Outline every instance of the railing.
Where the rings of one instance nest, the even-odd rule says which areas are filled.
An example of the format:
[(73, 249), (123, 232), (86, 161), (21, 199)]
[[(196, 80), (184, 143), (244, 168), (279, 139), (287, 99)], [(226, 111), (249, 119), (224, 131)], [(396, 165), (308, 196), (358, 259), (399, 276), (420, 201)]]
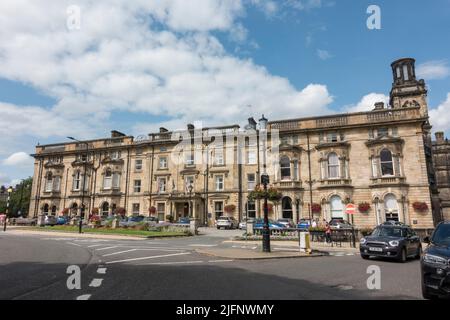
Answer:
[(319, 127), (333, 127), (347, 125), (348, 121), (348, 117), (346, 116), (338, 116), (340, 117), (321, 118), (316, 120), (316, 126)]
[(372, 178), (372, 184), (392, 184), (403, 183), (405, 182), (405, 178), (403, 177), (381, 177), (377, 178)]
[(292, 188), (301, 188), (302, 186), (302, 182), (300, 181), (276, 181), (278, 182), (274, 182), (275, 186), (281, 189)]
[(413, 118), (417, 116), (419, 116), (419, 109), (413, 109), (415, 110), (407, 109), (388, 109), (390, 110), (380, 111), (371, 111), (373, 112), (367, 114), (367, 121), (371, 123), (374, 122), (381, 122), (399, 120), (405, 120)]
[(282, 122), (277, 122), (273, 123), (270, 125), (271, 129), (277, 129), (283, 131), (293, 130), (300, 129), (301, 126), (300, 121), (284, 121)]
[(60, 152), (64, 152), (65, 150), (65, 145), (59, 145), (57, 146), (43, 146), (42, 149), (42, 153), (49, 153)]

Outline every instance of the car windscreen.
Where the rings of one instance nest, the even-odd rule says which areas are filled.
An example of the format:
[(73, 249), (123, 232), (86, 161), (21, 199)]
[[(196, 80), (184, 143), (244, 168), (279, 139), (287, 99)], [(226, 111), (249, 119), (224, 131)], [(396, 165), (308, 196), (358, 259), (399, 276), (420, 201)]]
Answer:
[(404, 237), (405, 235), (405, 230), (401, 228), (389, 227), (378, 227), (373, 231), (371, 235), (373, 236), (388, 237)]
[(439, 244), (443, 244), (447, 245), (450, 244), (450, 224), (442, 224), (438, 226), (433, 235), (432, 242), (439, 245)]

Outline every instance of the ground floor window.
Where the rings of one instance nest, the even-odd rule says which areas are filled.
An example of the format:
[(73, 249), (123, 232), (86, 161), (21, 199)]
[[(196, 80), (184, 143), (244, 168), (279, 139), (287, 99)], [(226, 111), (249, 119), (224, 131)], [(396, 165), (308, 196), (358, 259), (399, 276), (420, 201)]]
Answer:
[(385, 217), (386, 221), (399, 221), (398, 203), (395, 196), (392, 194), (387, 194), (384, 201), (385, 213)]
[(54, 217), (56, 214), (57, 209), (56, 206), (53, 206), (51, 212), (51, 213)]
[(165, 207), (165, 203), (158, 203), (157, 206), (157, 210), (158, 220), (160, 221), (164, 221)]
[(332, 196), (330, 200), (331, 218), (338, 218), (343, 219), (343, 204), (341, 198), (338, 196)]
[(140, 204), (138, 203), (134, 203), (132, 206), (132, 214), (135, 215), (139, 215), (140, 211)]
[(249, 201), (247, 204), (247, 218), (256, 218), (256, 203), (253, 201)]
[(283, 218), (292, 219), (293, 217), (292, 207), (292, 203), (291, 198), (287, 197), (284, 197), (282, 200), (282, 216)]
[(215, 202), (215, 216), (216, 220), (221, 216), (223, 215), (223, 202)]
[(104, 202), (106, 203), (103, 203), (102, 208), (102, 214), (103, 216), (107, 216), (109, 213), (109, 206), (108, 202)]
[(49, 205), (47, 204), (46, 203), (43, 207), (43, 213), (44, 215), (48, 215), (49, 211)]

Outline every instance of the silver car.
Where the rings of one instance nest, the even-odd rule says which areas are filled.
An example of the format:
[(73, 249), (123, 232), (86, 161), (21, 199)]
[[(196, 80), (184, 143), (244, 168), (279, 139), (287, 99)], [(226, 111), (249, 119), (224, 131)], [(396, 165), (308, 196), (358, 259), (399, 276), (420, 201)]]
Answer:
[(239, 224), (237, 220), (233, 217), (224, 216), (220, 217), (219, 217), (216, 224), (218, 230), (219, 229), (223, 228), (226, 229), (233, 229), (237, 228)]
[(44, 221), (44, 223), (45, 225), (54, 226), (57, 224), (57, 217), (55, 216), (50, 215), (46, 215)]

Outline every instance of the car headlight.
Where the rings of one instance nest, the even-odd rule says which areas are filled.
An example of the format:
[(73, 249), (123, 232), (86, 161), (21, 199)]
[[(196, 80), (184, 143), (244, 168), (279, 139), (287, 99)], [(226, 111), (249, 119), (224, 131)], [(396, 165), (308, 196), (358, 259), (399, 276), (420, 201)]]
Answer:
[(446, 259), (442, 257), (426, 253), (423, 257), (423, 261), (426, 263), (441, 265), (447, 266), (449, 263), (450, 262)]
[(360, 240), (360, 244), (364, 244), (368, 241), (364, 238), (361, 238)]
[(399, 245), (399, 241), (395, 240), (391, 240), (393, 241), (389, 241), (389, 245), (393, 247), (397, 247)]

